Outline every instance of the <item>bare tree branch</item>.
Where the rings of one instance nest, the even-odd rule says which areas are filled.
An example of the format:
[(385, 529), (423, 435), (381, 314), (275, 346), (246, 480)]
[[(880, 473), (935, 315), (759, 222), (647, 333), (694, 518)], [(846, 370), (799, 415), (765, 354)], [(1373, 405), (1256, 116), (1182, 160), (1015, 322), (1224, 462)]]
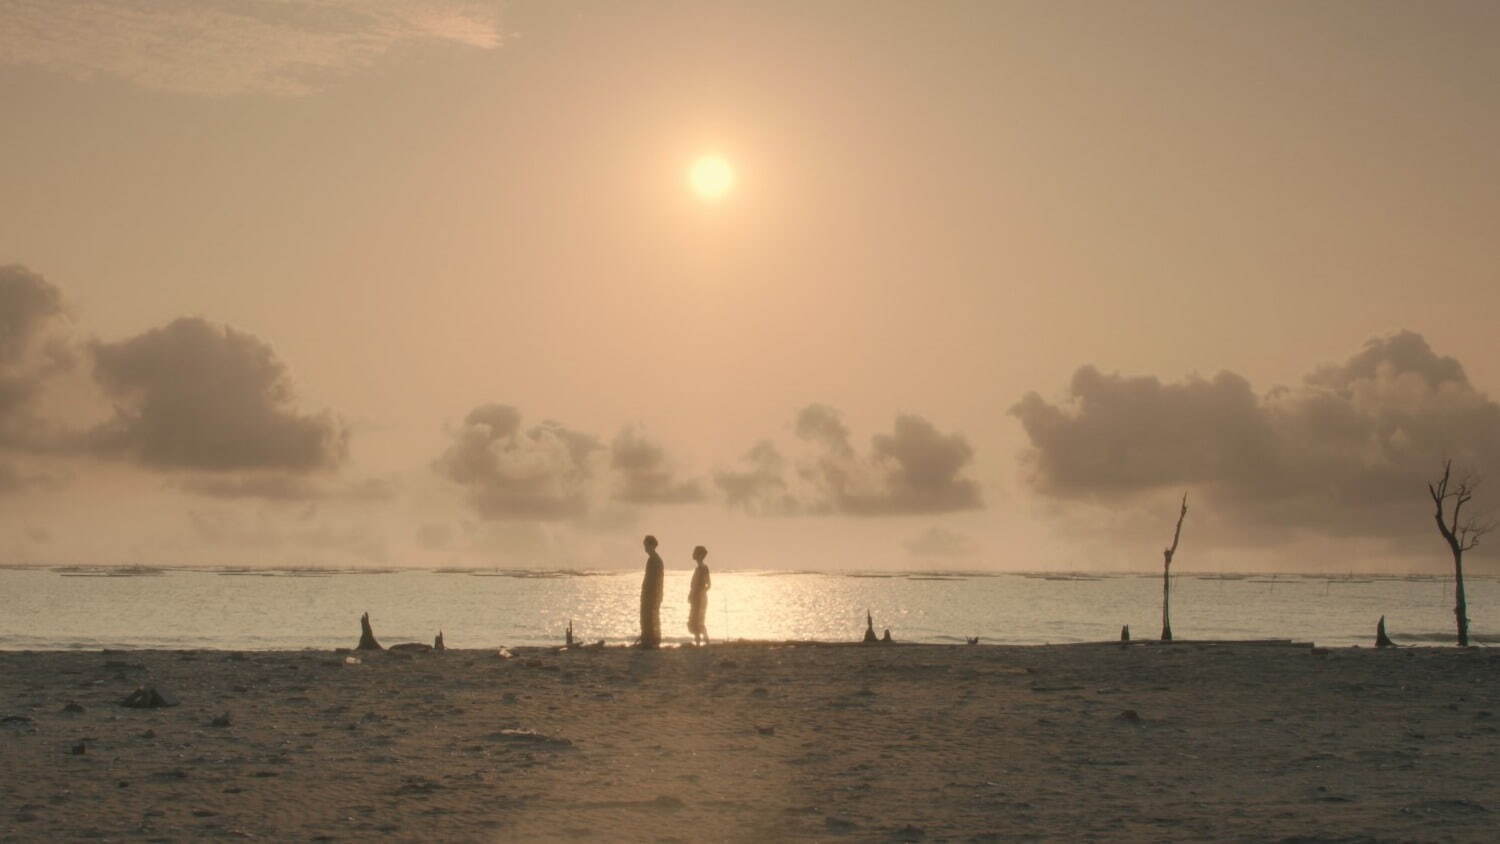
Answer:
[(1496, 525), (1495, 520), (1482, 520), (1471, 516), (1457, 532), (1457, 537), (1462, 550), (1466, 551), (1478, 546), (1481, 538), (1495, 529)]

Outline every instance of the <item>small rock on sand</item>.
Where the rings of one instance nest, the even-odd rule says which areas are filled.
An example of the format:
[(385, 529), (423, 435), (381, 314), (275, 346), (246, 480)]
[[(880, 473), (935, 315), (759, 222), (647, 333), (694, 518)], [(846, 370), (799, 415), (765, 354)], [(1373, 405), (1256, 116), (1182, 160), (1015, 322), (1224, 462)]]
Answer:
[(180, 702), (174, 696), (161, 692), (152, 686), (143, 686), (138, 688), (121, 701), (120, 705), (129, 708), (155, 708), (176, 706)]

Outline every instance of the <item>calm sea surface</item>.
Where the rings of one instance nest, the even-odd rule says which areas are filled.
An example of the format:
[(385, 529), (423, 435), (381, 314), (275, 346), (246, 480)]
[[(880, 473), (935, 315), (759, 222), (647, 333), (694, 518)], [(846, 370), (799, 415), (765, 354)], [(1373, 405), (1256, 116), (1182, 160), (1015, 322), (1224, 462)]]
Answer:
[[(0, 568), (0, 649), (184, 648), (279, 649), (350, 647), (358, 640), (360, 612), (368, 611), (382, 644), (431, 640), (440, 628), (450, 648), (560, 644), (569, 618), (583, 641), (629, 642), (637, 632), (640, 574), (636, 572), (224, 570), (72, 568)], [(866, 608), (873, 612), (877, 632), (889, 627), (897, 641), (952, 643), (977, 635), (984, 643), (1035, 644), (1117, 639), (1122, 624), (1129, 624), (1136, 639), (1160, 634), (1161, 575), (934, 573), (872, 574), (715, 571), (707, 624), (714, 639), (855, 640), (863, 633)], [(1452, 578), (1420, 576), (1181, 575), (1173, 578), (1173, 629), (1177, 638), (1294, 638), (1331, 646), (1370, 644), (1380, 615), (1397, 642), (1452, 643)], [(1466, 577), (1472, 629), (1480, 643), (1500, 642), (1500, 578)], [(667, 573), (662, 632), (669, 643), (686, 640), (688, 569)]]

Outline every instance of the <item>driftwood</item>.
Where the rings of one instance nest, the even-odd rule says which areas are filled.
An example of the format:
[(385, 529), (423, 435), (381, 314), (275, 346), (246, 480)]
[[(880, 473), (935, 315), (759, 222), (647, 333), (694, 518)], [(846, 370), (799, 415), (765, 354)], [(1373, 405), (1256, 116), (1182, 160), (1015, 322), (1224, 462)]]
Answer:
[(1183, 639), (1171, 640), (1133, 639), (1125, 642), (1109, 640), (1098, 642), (1075, 643), (1079, 646), (1110, 645), (1133, 647), (1152, 647), (1173, 646), (1192, 647), (1211, 646), (1215, 647), (1226, 646), (1287, 647), (1301, 649), (1314, 648), (1313, 642), (1281, 638), (1273, 639), (1207, 639), (1201, 640)]
[(979, 637), (975, 636), (976, 637), (967, 637), (967, 644), (972, 645), (979, 645)]
[(391, 645), (387, 651), (398, 653), (425, 653), (434, 650), (434, 648), (424, 643), (410, 642)]
[(1385, 626), (1385, 618), (1382, 614), (1377, 625), (1375, 646), (1378, 648), (1394, 647), (1395, 643), (1388, 637)]
[(361, 626), (362, 630), (361, 637), (355, 650), (384, 650), (375, 638), (370, 622), (368, 612), (361, 615)]
[(1161, 637), (1162, 641), (1171, 641), (1173, 637), (1170, 624), (1169, 607), (1170, 575), (1170, 566), (1178, 546), (1183, 522), (1188, 509), (1187, 504), (1187, 493), (1184, 493), (1179, 518), (1177, 522), (1172, 545), (1164, 551), (1163, 604), (1162, 614), (1163, 622)]

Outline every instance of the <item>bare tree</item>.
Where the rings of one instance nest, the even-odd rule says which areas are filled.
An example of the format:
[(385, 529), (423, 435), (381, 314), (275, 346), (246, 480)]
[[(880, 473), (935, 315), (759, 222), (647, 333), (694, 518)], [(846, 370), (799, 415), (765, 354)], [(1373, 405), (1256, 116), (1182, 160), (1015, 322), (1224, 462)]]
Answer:
[[(1463, 553), (1477, 546), (1481, 537), (1493, 529), (1495, 523), (1481, 520), (1472, 515), (1462, 519), (1461, 512), (1471, 498), (1481, 479), (1469, 473), (1450, 488), (1452, 460), (1444, 460), (1444, 474), (1436, 484), (1428, 483), (1428, 489), (1435, 506), (1434, 519), (1441, 534), (1452, 552), (1455, 568), (1455, 614), (1459, 647), (1468, 647), (1468, 622), (1462, 563)], [(1452, 500), (1451, 515), (1445, 512), (1448, 500)]]
[(1171, 641), (1173, 637), (1170, 624), (1169, 607), (1170, 583), (1170, 567), (1179, 543), (1182, 526), (1188, 509), (1187, 504), (1187, 493), (1185, 492), (1182, 501), (1179, 518), (1177, 522), (1172, 545), (1164, 550), (1163, 609), (1163, 621), (1161, 637), (1161, 641)]

